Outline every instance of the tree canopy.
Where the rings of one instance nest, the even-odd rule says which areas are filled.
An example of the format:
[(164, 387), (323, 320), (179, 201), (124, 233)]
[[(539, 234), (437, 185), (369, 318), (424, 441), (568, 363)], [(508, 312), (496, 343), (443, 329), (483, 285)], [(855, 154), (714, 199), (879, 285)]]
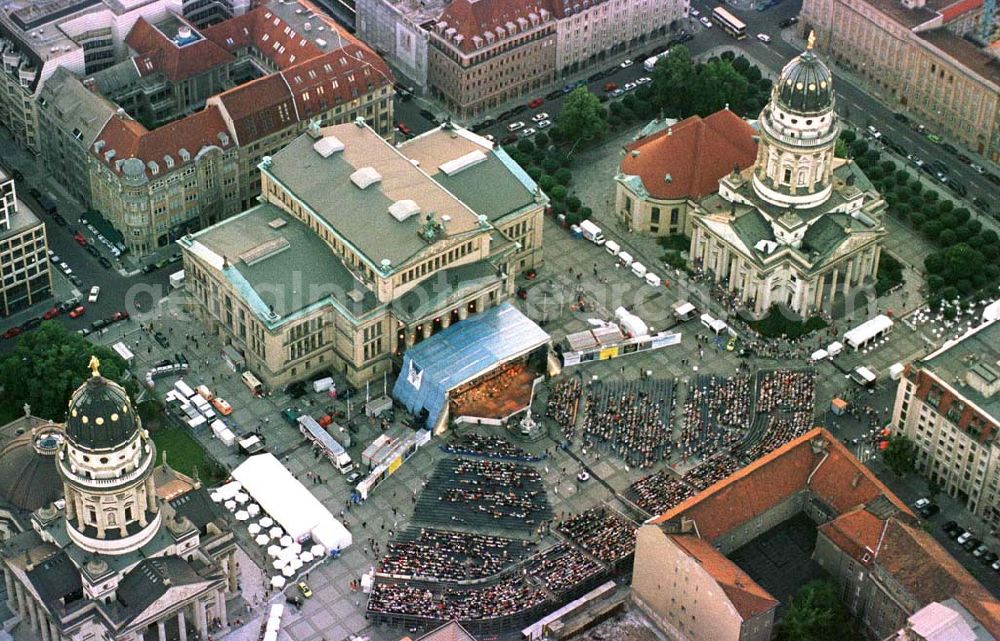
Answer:
[(818, 579), (805, 584), (792, 599), (778, 627), (776, 641), (843, 641), (854, 637), (849, 633), (853, 626), (846, 609), (838, 597), (835, 585), (827, 580)]
[(568, 140), (581, 141), (590, 140), (604, 134), (607, 124), (603, 117), (603, 109), (597, 97), (588, 91), (586, 87), (579, 87), (569, 94), (557, 116), (558, 128)]
[(25, 403), (29, 404), (33, 415), (56, 421), (63, 421), (71, 393), (89, 376), (88, 361), (93, 354), (101, 361), (100, 372), (105, 377), (123, 384), (133, 396), (137, 390), (133, 378), (128, 385), (122, 381), (126, 370), (126, 363), (109, 348), (93, 344), (56, 322), (44, 322), (38, 329), (24, 334), (20, 337), (13, 352), (0, 359), (0, 384), (3, 388), (0, 403), (20, 409)]
[(915, 447), (913, 443), (905, 434), (894, 434), (890, 438), (886, 448), (883, 451), (883, 459), (885, 463), (894, 474), (901, 476), (914, 470)]

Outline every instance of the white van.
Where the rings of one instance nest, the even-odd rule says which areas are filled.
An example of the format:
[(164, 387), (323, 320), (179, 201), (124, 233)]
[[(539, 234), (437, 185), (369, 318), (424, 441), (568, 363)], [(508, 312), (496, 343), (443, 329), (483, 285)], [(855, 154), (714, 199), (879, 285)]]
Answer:
[(652, 273), (646, 273), (644, 278), (645, 278), (646, 283), (654, 287), (660, 287), (662, 283), (660, 277)]
[(631, 264), (631, 270), (633, 274), (640, 278), (644, 278), (647, 272), (647, 268), (642, 264), (636, 261)]
[(618, 260), (621, 265), (627, 268), (631, 266), (633, 262), (633, 257), (628, 253), (624, 251), (620, 251), (617, 255)]
[(605, 243), (605, 239), (602, 230), (594, 223), (588, 220), (584, 220), (579, 224), (583, 237), (599, 246)]
[(621, 250), (620, 245), (614, 241), (607, 240), (604, 246), (607, 252), (613, 256), (617, 256)]

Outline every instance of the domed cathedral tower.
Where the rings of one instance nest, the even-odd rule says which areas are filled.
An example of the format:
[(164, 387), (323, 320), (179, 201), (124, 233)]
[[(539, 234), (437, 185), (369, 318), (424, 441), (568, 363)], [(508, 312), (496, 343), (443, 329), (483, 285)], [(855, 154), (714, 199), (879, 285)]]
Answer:
[(65, 431), (66, 436), (57, 455), (57, 467), (64, 484), (66, 526), (70, 539), (80, 547), (94, 553), (118, 555), (135, 551), (151, 540), (159, 529), (161, 521), (152, 475), (156, 454), (155, 446), (136, 413), (126, 392), (122, 387), (100, 375), (98, 358), (91, 357), (91, 376), (71, 397)]
[(834, 149), (841, 129), (834, 109), (835, 103), (831, 74), (827, 66), (812, 51), (816, 36), (810, 34), (806, 51), (785, 66), (773, 88), (770, 102), (762, 110), (759, 120), (761, 133), (753, 176), (754, 191), (763, 200), (779, 207), (798, 208), (812, 208), (826, 201), (832, 192)]

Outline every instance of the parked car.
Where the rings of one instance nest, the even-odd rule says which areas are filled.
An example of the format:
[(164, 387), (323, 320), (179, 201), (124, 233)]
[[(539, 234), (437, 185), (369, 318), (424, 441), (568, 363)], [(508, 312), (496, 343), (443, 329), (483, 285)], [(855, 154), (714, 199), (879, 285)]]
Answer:
[(71, 310), (78, 305), (80, 301), (78, 298), (74, 297), (63, 302), (59, 304), (60, 312), (65, 313)]
[(58, 316), (61, 312), (58, 306), (55, 306), (45, 311), (42, 316), (43, 320), (49, 320)]
[(904, 124), (909, 122), (909, 118), (905, 114), (897, 112), (893, 112), (893, 118), (898, 121), (904, 123)]
[(643, 76), (645, 77), (640, 77), (635, 80), (635, 84), (639, 86), (641, 86), (652, 82), (652, 79), (649, 77), (647, 77)]
[(783, 20), (779, 23), (779, 27), (783, 29), (794, 25), (798, 23), (798, 17), (794, 16)]
[(545, 101), (545, 99), (540, 97), (532, 100), (527, 104), (530, 109), (535, 109), (541, 106)]
[(706, 28), (712, 28), (712, 22), (707, 17), (703, 16), (699, 18), (699, 22)]
[(973, 549), (973, 556), (977, 558), (981, 557), (989, 551), (989, 548), (985, 544), (981, 544)]
[(531, 119), (535, 122), (539, 122), (543, 120), (549, 119), (549, 114), (545, 112), (540, 112), (533, 115)]
[(79, 305), (73, 309), (69, 313), (69, 318), (77, 318), (85, 313), (85, 309), (83, 305)]
[(985, 168), (978, 164), (974, 163), (973, 162), (970, 166), (971, 168), (981, 175), (986, 173), (986, 172)]
[(2, 339), (11, 339), (17, 336), (22, 332), (22, 328), (19, 326), (14, 326), (6, 330), (2, 335)]
[(622, 89), (626, 92), (628, 92), (634, 90), (638, 85), (634, 82), (626, 82)]
[(943, 143), (941, 147), (948, 152), (954, 155), (959, 153), (957, 148), (953, 145), (949, 143)]
[(500, 142), (501, 145), (507, 145), (511, 144), (516, 143), (518, 139), (516, 135), (510, 134), (501, 139)]
[(759, 33), (755, 36), (760, 42), (765, 43), (770, 43), (772, 38), (768, 35), (763, 33)]
[(523, 130), (520, 134), (522, 138), (528, 138), (536, 134), (537, 130), (534, 128), (529, 127), (529, 128)]
[(429, 121), (433, 124), (438, 124), (438, 119), (433, 113), (426, 109), (422, 109), (418, 112), (422, 117)]
[(60, 226), (67, 226), (67, 221), (61, 214), (55, 213), (52, 217), (54, 221)]
[(100, 294), (101, 289), (100, 286), (95, 285), (91, 287), (88, 298), (88, 302), (92, 303), (96, 303)]
[(963, 545), (973, 537), (972, 531), (965, 531), (957, 537), (956, 541), (959, 545)]
[(525, 124), (523, 121), (516, 121), (508, 124), (506, 129), (510, 132), (514, 132), (524, 128)]
[(934, 516), (940, 512), (940, 507), (935, 504), (929, 504), (919, 509), (919, 512), (922, 517), (926, 519)]
[(966, 551), (971, 552), (977, 548), (982, 544), (981, 540), (975, 537), (967, 539), (964, 543), (961, 544)]
[[(563, 92), (560, 90), (554, 90), (545, 95), (546, 100), (553, 100), (558, 98), (562, 96)], [(503, 120), (503, 118), (499, 118), (499, 120)]]
[(82, 246), (86, 246), (87, 242), (86, 238), (79, 232), (75, 232), (73, 237), (76, 242)]
[(627, 59), (622, 62), (619, 66), (624, 69), (625, 68), (631, 67), (634, 63), (634, 61), (630, 59)]
[(942, 525), (942, 530), (949, 534), (954, 531), (962, 531), (961, 526), (957, 522), (952, 520), (947, 522)]
[(956, 155), (957, 159), (964, 164), (968, 165), (972, 165), (972, 160), (967, 155), (960, 153)]
[(404, 135), (407, 136), (411, 135), (413, 132), (411, 128), (404, 122), (400, 121), (396, 127), (399, 132)]
[(111, 320), (114, 322), (124, 321), (130, 319), (130, 314), (126, 311), (117, 311), (112, 315)]
[(996, 553), (991, 551), (988, 551), (980, 557), (980, 561), (985, 565), (991, 565), (1000, 558)]
[(943, 140), (940, 136), (937, 135), (932, 133), (927, 135), (927, 139), (931, 142), (936, 144), (940, 144), (944, 141)]
[(1000, 176), (991, 173), (987, 173), (985, 176), (987, 180), (997, 185), (1000, 185)]
[(982, 212), (987, 214), (991, 213), (991, 208), (989, 203), (980, 197), (976, 197), (972, 200), (974, 206)]
[(99, 319), (92, 322), (91, 326), (94, 331), (100, 330), (110, 325), (109, 321), (106, 319)]
[(111, 261), (107, 258), (103, 256), (98, 256), (98, 263), (106, 269), (111, 269), (112, 265)]
[(930, 504), (930, 500), (926, 496), (918, 499), (914, 502), (913, 507), (919, 510)]
[(618, 84), (614, 82), (610, 82), (605, 83), (602, 88), (604, 92), (609, 92), (613, 91), (618, 88)]
[(36, 327), (42, 323), (42, 317), (35, 317), (28, 320), (21, 324), (21, 328), (23, 331), (27, 331)]
[(60, 268), (63, 272), (65, 274), (68, 276), (72, 274), (73, 274), (73, 270), (71, 269), (67, 263), (63, 262), (61, 263), (60, 264)]
[(692, 7), (689, 12), (690, 17), (692, 17), (696, 18), (700, 16), (700, 11), (697, 9)]
[(305, 598), (311, 598), (313, 595), (313, 593), (305, 581), (298, 583), (298, 588), (299, 590)]
[(539, 129), (543, 129), (547, 128), (551, 126), (552, 122), (551, 120), (546, 119), (538, 122), (536, 126)]
[(948, 184), (952, 191), (958, 195), (963, 197), (967, 195), (967, 189), (965, 185), (956, 181), (952, 180)]

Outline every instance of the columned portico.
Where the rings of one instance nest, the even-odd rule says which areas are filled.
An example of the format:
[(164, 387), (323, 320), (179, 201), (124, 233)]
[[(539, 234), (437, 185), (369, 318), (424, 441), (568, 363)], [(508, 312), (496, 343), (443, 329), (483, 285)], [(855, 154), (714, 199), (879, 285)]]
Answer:
[(177, 612), (177, 621), (179, 633), (179, 637), (180, 641), (187, 641), (187, 636), (186, 621), (185, 614), (183, 608)]
[(166, 633), (165, 622), (162, 620), (157, 621), (157, 625), (158, 641), (167, 641), (166, 637)]

